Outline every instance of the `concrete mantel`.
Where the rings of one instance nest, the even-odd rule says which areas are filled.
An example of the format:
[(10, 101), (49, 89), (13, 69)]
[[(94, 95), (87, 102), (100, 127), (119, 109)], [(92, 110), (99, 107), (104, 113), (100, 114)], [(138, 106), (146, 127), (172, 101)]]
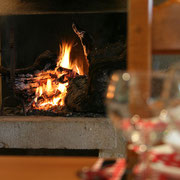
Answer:
[[(0, 116), (0, 148), (20, 148), (37, 149), (41, 148), (52, 149), (99, 149), (101, 154), (103, 154), (99, 156), (104, 156), (108, 157), (112, 153), (114, 157), (114, 152), (117, 147), (117, 135), (116, 131), (108, 118), (104, 118), (70, 117), (59, 117), (37, 116), (26, 116), (28, 117), (20, 116)], [(122, 156), (119, 147), (117, 152), (121, 155), (116, 154), (115, 156)]]

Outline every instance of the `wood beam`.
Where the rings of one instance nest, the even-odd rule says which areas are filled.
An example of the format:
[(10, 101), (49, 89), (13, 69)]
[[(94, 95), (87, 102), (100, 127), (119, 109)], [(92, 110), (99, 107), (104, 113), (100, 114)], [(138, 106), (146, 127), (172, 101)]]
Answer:
[[(150, 79), (149, 75), (151, 71), (152, 54), (151, 39), (152, 14), (153, 3), (152, 0), (129, 0), (128, 9), (128, 71), (132, 73), (135, 72), (141, 72), (146, 74), (146, 76), (142, 76), (138, 83), (132, 87), (130, 87), (130, 105), (132, 113), (133, 114), (138, 114), (142, 116), (147, 116), (150, 114), (149, 113), (145, 111), (149, 109), (144, 107), (146, 107), (146, 101), (149, 96), (150, 92)], [(139, 98), (136, 93), (135, 88), (141, 95)]]

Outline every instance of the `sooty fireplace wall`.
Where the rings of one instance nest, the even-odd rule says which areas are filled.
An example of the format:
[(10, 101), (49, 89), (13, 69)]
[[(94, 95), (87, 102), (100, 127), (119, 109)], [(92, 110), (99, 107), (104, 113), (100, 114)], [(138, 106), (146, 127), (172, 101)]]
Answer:
[[(109, 75), (116, 69), (126, 69), (126, 13), (102, 13), (64, 13), (40, 15), (1, 16), (1, 35), (2, 63), (1, 70), (3, 82), (2, 88), (4, 103), (3, 112), (5, 116), (0, 116), (0, 148), (7, 149), (17, 148), (26, 149), (96, 149), (100, 150), (100, 156), (119, 156), (124, 155), (123, 140), (114, 129), (108, 119), (104, 117), (105, 112), (104, 105), (104, 97)], [(42, 116), (17, 116), (22, 114), (22, 107), (18, 110), (19, 102), (12, 98), (8, 99), (5, 97), (12, 97), (12, 92), (16, 92), (12, 86), (13, 82), (19, 81), (19, 74), (26, 75), (30, 73), (34, 75), (38, 68), (31, 72), (21, 73), (22, 68), (29, 67), (35, 62), (43, 60), (47, 60), (58, 59), (59, 51), (59, 44), (63, 40), (72, 42), (72, 58), (74, 54), (81, 59), (86, 59), (81, 40), (72, 28), (73, 21), (79, 26), (80, 32), (85, 31), (92, 37), (93, 45), (87, 59), (89, 64), (88, 73), (84, 76), (78, 76), (70, 80), (69, 95), (65, 101), (68, 105), (68, 112), (66, 108), (62, 114), (47, 114), (36, 110), (35, 115), (40, 115)], [(77, 106), (78, 97), (82, 95), (81, 91), (77, 93), (82, 86), (87, 94), (85, 101), (88, 106), (81, 105)], [(58, 115), (58, 117), (44, 116), (43, 115)], [(81, 117), (60, 117), (63, 116), (77, 116), (81, 115)], [(85, 117), (83, 116), (93, 116), (93, 118)]]

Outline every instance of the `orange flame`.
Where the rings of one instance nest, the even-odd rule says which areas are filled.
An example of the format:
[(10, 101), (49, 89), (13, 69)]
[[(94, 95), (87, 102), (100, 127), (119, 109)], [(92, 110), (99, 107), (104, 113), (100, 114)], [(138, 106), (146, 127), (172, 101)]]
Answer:
[[(43, 71), (37, 74), (36, 75), (35, 82), (32, 82), (40, 85), (35, 89), (35, 96), (33, 104), (33, 108), (36, 109), (43, 110), (47, 110), (56, 106), (59, 107), (64, 106), (65, 102), (64, 103), (67, 92), (67, 87), (69, 83), (68, 81), (68, 77), (74, 75), (78, 75), (76, 74), (82, 75), (84, 74), (82, 69), (75, 63), (71, 63), (70, 57), (70, 53), (72, 48), (72, 44), (62, 43), (62, 45), (60, 45), (60, 51), (56, 66), (57, 67), (53, 70)], [(66, 82), (62, 83), (57, 80), (64, 76), (65, 77), (65, 81)], [(64, 68), (68, 70), (73, 70), (71, 71), (61, 71), (57, 70), (61, 67)], [(68, 72), (72, 72), (72, 74), (68, 74)]]
[(65, 44), (64, 45), (60, 45), (60, 53), (58, 58), (57, 67), (63, 67), (68, 69), (72, 69), (70, 63), (70, 54), (72, 46), (73, 45)]

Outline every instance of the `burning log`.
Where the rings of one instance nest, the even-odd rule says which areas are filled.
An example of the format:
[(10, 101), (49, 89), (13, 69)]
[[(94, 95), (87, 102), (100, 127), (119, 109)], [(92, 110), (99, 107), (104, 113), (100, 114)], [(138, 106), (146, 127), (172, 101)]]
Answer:
[(109, 81), (109, 78), (113, 71), (117, 69), (123, 69), (123, 71), (126, 67), (126, 46), (123, 40), (122, 42), (117, 42), (113, 44), (108, 45), (105, 47), (101, 49), (97, 49), (89, 53), (89, 58), (91, 58), (89, 72), (88, 77), (86, 76), (82, 76), (76, 77), (70, 81), (67, 91), (67, 95), (65, 101), (66, 104), (71, 111), (85, 112), (89, 112), (104, 113), (105, 111), (105, 104), (104, 106), (106, 89)]
[[(30, 74), (23, 75), (22, 73), (22, 75), (18, 75), (15, 80), (16, 89), (15, 87), (16, 93), (21, 94), (21, 92), (28, 91), (26, 90), (32, 91), (34, 92), (33, 88), (38, 86), (39, 85), (34, 82), (34, 80), (37, 77)], [(53, 74), (49, 73), (49, 76), (56, 81), (62, 83), (67, 83), (65, 82), (69, 81), (76, 76), (78, 76), (78, 74), (72, 70), (65, 68), (61, 67), (57, 69), (61, 71), (59, 72), (63, 72), (67, 73), (63, 75), (59, 78), (58, 79), (56, 74)], [(41, 83), (43, 83), (47, 82), (47, 78), (43, 78), (45, 79), (41, 79)]]
[(84, 30), (77, 25), (78, 24), (73, 23), (72, 28), (79, 38), (83, 47), (84, 53), (89, 64), (88, 82), (88, 93), (87, 93), (89, 97), (88, 102), (89, 106), (87, 107), (91, 109), (91, 111), (101, 112), (105, 111), (104, 102), (107, 85), (109, 81), (109, 78), (113, 71), (119, 69), (126, 69), (126, 45), (124, 37), (121, 38), (121, 40), (115, 43), (107, 45), (104, 47), (100, 49), (101, 48), (94, 48), (94, 45), (92, 37)]
[(70, 78), (67, 78), (66, 75), (65, 75), (61, 76), (61, 77), (57, 79), (57, 82), (61, 83), (65, 83), (69, 81)]
[(74, 76), (78, 75), (77, 72), (76, 72), (72, 69), (68, 69), (63, 67), (59, 67), (58, 70), (58, 72), (62, 73), (69, 74), (69, 75), (74, 77)]
[[(52, 69), (56, 66), (57, 56), (48, 50), (46, 50), (46, 51), (39, 55), (35, 60), (34, 64), (28, 67), (19, 69), (15, 69), (15, 73), (16, 75), (21, 74), (33, 74), (38, 70), (45, 70)], [(0, 66), (0, 73), (4, 76), (9, 76), (10, 74), (10, 69), (6, 68), (2, 66)]]
[[(23, 99), (25, 99), (28, 108), (26, 108), (29, 113), (32, 110), (53, 112), (58, 114), (61, 113), (62, 109), (67, 109), (61, 107), (66, 107), (64, 103), (67, 92), (67, 87), (71, 79), (79, 76), (80, 71), (78, 65), (70, 61), (70, 54), (72, 46), (71, 44), (64, 43), (60, 48), (60, 53), (57, 59), (57, 61), (55, 67), (51, 70), (47, 70), (47, 68), (44, 68), (43, 71), (38, 72), (32, 75), (30, 74), (22, 75), (18, 75), (15, 80), (15, 86), (16, 94), (19, 94), (19, 96), (24, 96)], [(47, 59), (46, 54), (42, 57), (46, 59)], [(49, 64), (49, 61), (45, 62)], [(52, 66), (48, 66), (48, 69), (50, 67)], [(47, 67), (47, 64), (44, 66)]]

